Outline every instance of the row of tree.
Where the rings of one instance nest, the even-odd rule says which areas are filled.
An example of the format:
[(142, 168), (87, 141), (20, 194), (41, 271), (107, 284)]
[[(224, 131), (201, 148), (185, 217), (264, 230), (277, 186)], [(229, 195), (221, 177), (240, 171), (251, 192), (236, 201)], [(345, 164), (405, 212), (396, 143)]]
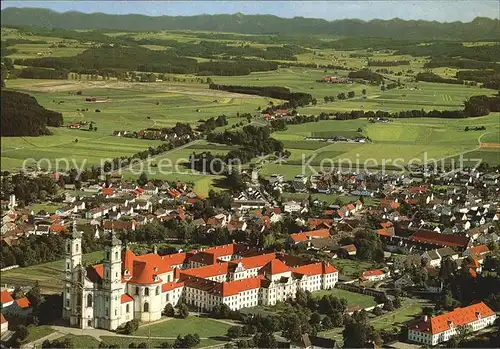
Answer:
[(108, 75), (116, 77), (122, 76), (124, 71), (136, 71), (181, 74), (216, 75), (246, 75), (255, 71), (266, 71), (278, 69), (278, 64), (273, 62), (253, 59), (217, 60), (198, 63), (196, 59), (180, 56), (171, 51), (154, 51), (138, 46), (131, 47), (116, 44), (91, 48), (72, 57), (49, 57), (22, 59), (16, 59), (14, 64), (33, 67), (41, 67), (55, 69), (59, 71), (66, 70), (80, 74), (86, 70), (99, 71), (107, 71)]

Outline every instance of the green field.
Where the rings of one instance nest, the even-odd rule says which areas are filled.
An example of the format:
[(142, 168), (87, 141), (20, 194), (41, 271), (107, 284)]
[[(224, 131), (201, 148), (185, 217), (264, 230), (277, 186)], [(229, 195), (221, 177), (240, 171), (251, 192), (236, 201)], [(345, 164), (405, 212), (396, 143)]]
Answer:
[(51, 334), (51, 333), (55, 332), (51, 327), (46, 325), (38, 326), (31, 325), (27, 327), (28, 331), (28, 336), (24, 339), (22, 343), (29, 343), (33, 341), (37, 340)]
[[(172, 345), (175, 339), (169, 339), (171, 340), (164, 339), (160, 339), (150, 338), (152, 339), (144, 338), (136, 338), (113, 336), (100, 336), (101, 340), (107, 344), (114, 345), (118, 345), (122, 348), (129, 348), (130, 343), (133, 343), (137, 345), (144, 342), (149, 344), (149, 348), (159, 348), (162, 343), (168, 342)], [(224, 342), (208, 339), (202, 339), (199, 345), (195, 348), (202, 348), (220, 344), (223, 344)], [(96, 347), (88, 347), (89, 349)]]
[(225, 336), (230, 325), (212, 319), (193, 316), (191, 316), (186, 319), (180, 319), (174, 318), (158, 323), (146, 326), (142, 326), (133, 334), (136, 336), (149, 336), (149, 334), (153, 337), (175, 337), (179, 334), (183, 336), (190, 333), (197, 333), (202, 338), (220, 338)]
[[(236, 117), (237, 113), (259, 114), (258, 109), (279, 101), (268, 98), (209, 90), (207, 83), (200, 83), (197, 76), (187, 74), (168, 74), (177, 81), (140, 83), (111, 80), (88, 80), (86, 75), (80, 79), (60, 80), (9, 79), (6, 87), (32, 94), (46, 108), (62, 112), (66, 124), (78, 121), (93, 122), (97, 128), (96, 132), (63, 128), (51, 129), (54, 135), (39, 137), (3, 137), (1, 164), (4, 169), (13, 169), (36, 164), (43, 168), (87, 167), (101, 164), (105, 159), (129, 156), (162, 142), (111, 136), (117, 130), (136, 131), (151, 127), (158, 128), (171, 126), (178, 122), (188, 122), (194, 127), (202, 120), (224, 114), (228, 116), (229, 128), (243, 120)], [(498, 148), (479, 149), (479, 143), (500, 143), (500, 112), (485, 117), (454, 120), (423, 118), (396, 120), (386, 124), (371, 124), (365, 119), (342, 121), (333, 120), (297, 125), (289, 125), (286, 131), (275, 132), (272, 136), (283, 142), (285, 149), (291, 151), (291, 156), (282, 165), (267, 161), (260, 170), (263, 177), (277, 172), (290, 179), (299, 173), (309, 174), (319, 170), (329, 171), (332, 167), (351, 167), (355, 172), (366, 167), (396, 169), (410, 161), (422, 163), (433, 159), (450, 161), (463, 153), (471, 157), (478, 157), (492, 165), (500, 163)], [(293, 91), (311, 93), (317, 100), (316, 104), (297, 109), (298, 113), (306, 115), (356, 110), (380, 110), (392, 112), (411, 109), (438, 110), (462, 109), (464, 100), (474, 95), (493, 94), (493, 90), (464, 85), (418, 82), (414, 81), (414, 74), (426, 70), (422, 67), (428, 58), (394, 54), (394, 50), (379, 50), (363, 49), (350, 51), (305, 48), (307, 52), (297, 54), (297, 62), (311, 64), (332, 64), (345, 67), (342, 71), (321, 68), (283, 67), (275, 71), (256, 72), (240, 76), (203, 76), (218, 84), (261, 86), (284, 86)], [(9, 58), (59, 57), (75, 55), (89, 47), (92, 43), (70, 39), (30, 35), (13, 28), (2, 28), (2, 39), (44, 40), (45, 44), (25, 43), (13, 45), (16, 50)], [(410, 64), (385, 68), (391, 72), (383, 74), (387, 80), (400, 81), (404, 87), (382, 91), (381, 87), (362, 83), (334, 84), (319, 82), (325, 75), (347, 76), (350, 70), (366, 68), (369, 60), (389, 61), (408, 60)], [(213, 188), (216, 177), (189, 173), (182, 164), (161, 174), (151, 172), (149, 177), (167, 180), (181, 180), (192, 183), (200, 196), (204, 196)], [(202, 37), (206, 32), (187, 31), (113, 32), (106, 35), (113, 37), (125, 35), (140, 39), (163, 39), (189, 43), (220, 40)], [(231, 148), (202, 141), (159, 155), (154, 161), (175, 163), (186, 158), (193, 152), (209, 151), (225, 155)], [(307, 137), (361, 136), (370, 137), (369, 143), (331, 143), (305, 139)], [(221, 40), (231, 46), (247, 45), (262, 49), (276, 44), (262, 44), (255, 36), (239, 35), (235, 38)], [(443, 67), (431, 70), (440, 76), (453, 77), (458, 69)], [(141, 171), (141, 166), (124, 172), (125, 178), (136, 178)], [(110, 98), (106, 103), (85, 103), (85, 97)], [(463, 132), (465, 126), (486, 126), (486, 131)], [(355, 92), (355, 97), (345, 100), (337, 100), (337, 93)], [(151, 50), (167, 50), (172, 48), (160, 45), (143, 45)], [(325, 103), (324, 96), (334, 96), (336, 101)], [(208, 58), (193, 57), (202, 62)], [(374, 70), (386, 67), (369, 67)]]
[(323, 297), (325, 295), (331, 295), (339, 298), (343, 298), (347, 300), (348, 307), (352, 307), (359, 306), (362, 308), (367, 308), (376, 305), (375, 299), (371, 296), (358, 293), (351, 292), (341, 289), (335, 288), (331, 290), (323, 290), (312, 293), (314, 297), (319, 298)]
[[(34, 285), (36, 281), (38, 281), (43, 292), (48, 293), (60, 293), (63, 287), (64, 273), (64, 260), (60, 260), (52, 262), (22, 268), (18, 268), (2, 272), (2, 281), (4, 284), (19, 285), (19, 286)], [(83, 257), (83, 261), (89, 263), (94, 263), (102, 260), (104, 253), (101, 251), (85, 254)]]

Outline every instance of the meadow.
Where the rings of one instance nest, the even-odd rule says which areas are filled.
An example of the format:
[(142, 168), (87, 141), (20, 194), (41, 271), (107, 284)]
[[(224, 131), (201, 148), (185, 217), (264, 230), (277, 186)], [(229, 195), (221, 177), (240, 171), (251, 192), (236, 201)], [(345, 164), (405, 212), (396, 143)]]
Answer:
[[(33, 286), (37, 280), (43, 293), (50, 293), (59, 294), (63, 288), (64, 272), (64, 259), (51, 262), (27, 267), (22, 267), (2, 272), (2, 279), (4, 283), (25, 286)], [(103, 251), (97, 251), (83, 255), (83, 262), (91, 264), (96, 263), (103, 259), (104, 254)]]
[[(70, 80), (64, 81), (16, 79), (9, 82), (7, 87), (32, 94), (42, 106), (62, 113), (66, 124), (83, 121), (92, 122), (98, 131), (89, 131), (85, 129), (51, 128), (53, 135), (38, 137), (3, 137), (2, 158), (2, 168), (11, 169), (21, 166), (26, 158), (51, 160), (53, 166), (56, 159), (65, 158), (75, 162), (76, 166), (87, 165), (99, 165), (103, 159), (130, 155), (161, 143), (162, 141), (125, 138), (113, 136), (113, 131), (136, 131), (152, 127), (157, 128), (173, 126), (178, 122), (189, 123), (195, 128), (199, 121), (225, 114), (229, 117), (230, 124), (241, 121), (235, 114), (242, 111), (254, 111), (259, 106), (266, 106), (268, 99), (255, 96), (238, 95), (209, 90), (206, 84), (184, 83), (125, 83), (114, 81), (78, 81)], [(86, 102), (85, 97), (108, 98), (108, 102), (100, 103)]]

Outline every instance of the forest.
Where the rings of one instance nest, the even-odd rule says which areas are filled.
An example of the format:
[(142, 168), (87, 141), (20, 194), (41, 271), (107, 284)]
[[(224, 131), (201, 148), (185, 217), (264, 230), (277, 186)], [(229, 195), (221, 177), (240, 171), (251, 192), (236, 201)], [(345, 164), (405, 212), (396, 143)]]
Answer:
[(47, 126), (58, 127), (63, 124), (63, 119), (62, 114), (54, 111), (48, 110), (38, 104), (35, 98), (27, 94), (6, 90), (2, 90), (1, 95), (2, 113), (1, 126), (1, 136), (37, 136), (51, 134)]
[(192, 58), (182, 57), (171, 51), (155, 51), (137, 46), (132, 47), (117, 45), (102, 45), (101, 47), (91, 48), (73, 57), (49, 57), (26, 59), (16, 59), (13, 64), (26, 66), (50, 68), (58, 70), (66, 69), (72, 72), (80, 73), (90, 70), (97, 72), (104, 71), (109, 75), (117, 77), (124, 71), (137, 71), (180, 74), (216, 75), (246, 75), (255, 71), (264, 71), (275, 70), (279, 67), (277, 63), (259, 60), (245, 59), (219, 61), (199, 62)]

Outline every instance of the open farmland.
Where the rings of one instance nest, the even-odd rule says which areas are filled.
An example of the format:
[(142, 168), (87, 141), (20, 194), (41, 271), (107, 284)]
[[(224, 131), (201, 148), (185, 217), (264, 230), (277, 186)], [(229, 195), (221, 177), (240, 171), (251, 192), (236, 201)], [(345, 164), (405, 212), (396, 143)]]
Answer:
[[(262, 174), (269, 175), (279, 172), (289, 179), (302, 172), (303, 168), (308, 175), (313, 167), (318, 171), (321, 164), (326, 171), (333, 166), (337, 167), (340, 160), (346, 167), (350, 160), (355, 167), (357, 161), (361, 166), (366, 162), (367, 167), (380, 168), (385, 158), (386, 162), (386, 168), (391, 169), (393, 165), (400, 168), (410, 160), (420, 163), (452, 157), (463, 153), (480, 157), (486, 162), (493, 164), (499, 164), (499, 153), (497, 149), (479, 148), (480, 144), (479, 138), (483, 135), (490, 141), (494, 141), (500, 131), (500, 113), (492, 113), (487, 116), (477, 118), (461, 119), (441, 119), (425, 118), (395, 119), (388, 123), (369, 123), (366, 119), (348, 120), (328, 120), (297, 125), (289, 125), (287, 130), (274, 133), (275, 137), (283, 141), (286, 148), (291, 151), (291, 156), (281, 164), (267, 163), (263, 165)], [(362, 134), (370, 138), (372, 142), (363, 144), (355, 143), (331, 143), (304, 139), (313, 135), (317, 132), (329, 132), (319, 130), (330, 130), (335, 133), (354, 132), (359, 128), (363, 130)], [(486, 131), (464, 131), (465, 127), (480, 126), (486, 126)]]
[[(173, 126), (178, 122), (189, 123), (194, 127), (198, 124), (198, 120), (203, 120), (223, 114), (228, 116), (230, 125), (241, 120), (236, 117), (236, 113), (244, 111), (254, 111), (257, 107), (266, 105), (269, 99), (253, 96), (240, 95), (208, 90), (207, 85), (190, 83), (170, 84), (165, 83), (147, 84), (134, 84), (112, 81), (90, 82), (18, 79), (9, 83), (9, 87), (29, 93), (35, 97), (42, 106), (62, 113), (66, 124), (82, 121), (93, 122), (98, 131), (62, 128), (52, 129), (53, 135), (38, 137), (9, 137), (3, 139), (2, 156), (2, 166), (7, 169), (20, 167), (26, 158), (40, 159), (45, 158), (53, 162), (58, 158), (68, 158), (78, 166), (83, 164), (87, 166), (100, 164), (102, 159), (131, 155), (139, 151), (161, 144), (162, 141), (125, 138), (113, 136), (113, 130), (137, 131), (147, 128), (157, 128)], [(110, 99), (104, 103), (85, 102), (85, 97), (92, 97)], [(76, 95), (79, 90), (82, 95)]]

